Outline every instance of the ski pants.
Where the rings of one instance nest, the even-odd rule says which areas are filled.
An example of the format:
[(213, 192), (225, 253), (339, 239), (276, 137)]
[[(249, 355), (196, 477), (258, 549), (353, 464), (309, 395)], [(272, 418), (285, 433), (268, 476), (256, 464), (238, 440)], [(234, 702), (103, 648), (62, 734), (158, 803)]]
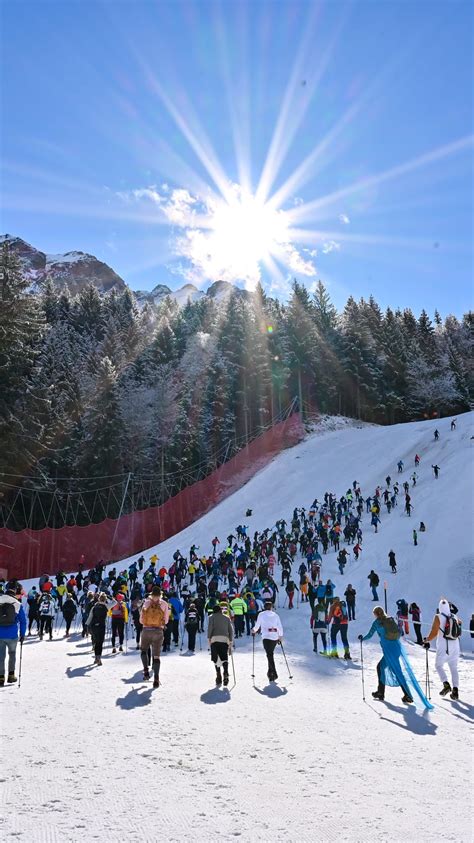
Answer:
[(293, 608), (294, 590), (293, 592), (289, 592), (287, 593), (288, 599), (288, 608), (291, 609)]
[(188, 634), (188, 649), (194, 653), (196, 641), (196, 635), (199, 627), (195, 624), (193, 625), (187, 625), (186, 627)]
[(275, 679), (278, 678), (274, 660), (274, 651), (276, 646), (278, 642), (274, 640), (267, 639), (263, 639), (263, 646), (267, 656), (268, 666), (268, 674), (269, 679), (272, 674)]
[(236, 637), (241, 637), (244, 631), (244, 615), (236, 615), (234, 618), (234, 625), (235, 633)]
[(123, 618), (112, 617), (111, 629), (112, 637), (111, 643), (114, 648), (117, 635), (119, 640), (119, 645), (122, 646), (124, 642), (124, 630), (125, 624)]
[(459, 686), (458, 662), (459, 656), (459, 645), (458, 641), (444, 640), (437, 640), (437, 650), (436, 654), (435, 667), (440, 678), (444, 682), (448, 681), (447, 673), (444, 665), (448, 665), (451, 675), (451, 682), (452, 686), (458, 688)]
[(158, 679), (160, 668), (160, 657), (164, 634), (163, 628), (151, 628), (143, 627), (141, 635), (141, 658), (144, 670), (148, 670), (149, 662), (149, 647), (151, 649), (153, 664), (154, 679)]
[(92, 629), (94, 649), (94, 653), (96, 658), (101, 658), (106, 631), (105, 626), (93, 627)]
[(8, 674), (14, 674), (16, 661), (16, 651), (18, 640), (16, 639), (6, 639), (0, 638), (0, 674), (3, 678), (4, 672), (5, 658), (8, 651)]
[(344, 647), (344, 651), (346, 654), (349, 650), (349, 646), (347, 634), (348, 630), (347, 624), (334, 624), (334, 622), (331, 626), (331, 630), (330, 634), (331, 638), (331, 648), (333, 651), (337, 651), (337, 635), (340, 631), (342, 643)]
[(40, 627), (39, 632), (40, 636), (43, 636), (45, 632), (50, 634), (52, 637), (52, 626), (53, 618), (50, 616), (46, 616), (42, 615), (40, 618)]
[(423, 643), (423, 638), (421, 632), (421, 623), (419, 622), (413, 622), (413, 625), (417, 640), (417, 644), (422, 645)]
[(355, 620), (355, 603), (351, 602), (347, 602), (348, 615), (348, 619), (351, 620)]
[(175, 644), (179, 644), (179, 619), (177, 618), (172, 620), (172, 630), (173, 640)]
[(211, 642), (211, 659), (215, 665), (217, 671), (219, 667), (218, 660), (221, 662), (224, 669), (224, 673), (227, 674), (228, 672), (228, 644), (221, 642)]
[(313, 649), (316, 653), (318, 647), (317, 643), (318, 639), (318, 634), (320, 634), (323, 647), (323, 651), (326, 652), (327, 648), (327, 633), (319, 630), (317, 631), (313, 631)]
[(66, 629), (65, 631), (67, 636), (69, 634), (71, 625), (74, 621), (75, 615), (71, 615), (67, 614), (69, 615), (64, 615), (64, 618)]
[(37, 613), (37, 612), (31, 610), (31, 607), (29, 612), (28, 619), (28, 632), (31, 633), (32, 626), (35, 621), (38, 629), (39, 629), (39, 617)]
[(379, 597), (378, 599), (377, 587), (375, 586), (371, 586), (373, 598), (374, 601), (378, 601)]

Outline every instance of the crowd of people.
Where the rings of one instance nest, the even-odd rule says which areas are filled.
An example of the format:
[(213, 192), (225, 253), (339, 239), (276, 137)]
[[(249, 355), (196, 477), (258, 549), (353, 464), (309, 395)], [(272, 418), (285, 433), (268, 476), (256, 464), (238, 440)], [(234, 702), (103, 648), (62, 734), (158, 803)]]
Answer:
[[(372, 494), (364, 497), (357, 481), (340, 497), (328, 491), (308, 507), (295, 508), (288, 523), (283, 517), (271, 527), (248, 535), (249, 526), (240, 523), (222, 544), (217, 534), (211, 540), (208, 554), (193, 543), (185, 555), (178, 548), (167, 566), (161, 563), (155, 552), (146, 560), (143, 554), (122, 571), (101, 561), (88, 570), (70, 574), (60, 571), (53, 577), (46, 574), (25, 594), (19, 582), (0, 583), (0, 640), (0, 685), (5, 684), (4, 662), (7, 650), (9, 657), (7, 683), (16, 682), (15, 661), (16, 639), (24, 640), (25, 634), (52, 639), (55, 629), (69, 637), (72, 629), (91, 639), (95, 664), (101, 667), (104, 644), (109, 631), (112, 654), (133, 644), (141, 654), (144, 681), (153, 677), (154, 687), (159, 687), (161, 656), (173, 647), (182, 649), (187, 637), (187, 650), (193, 654), (205, 635), (216, 670), (216, 685), (229, 683), (229, 659), (240, 638), (262, 633), (270, 682), (277, 678), (274, 657), (275, 647), (282, 642), (283, 629), (277, 608), (292, 610), (308, 602), (313, 652), (337, 660), (340, 656), (337, 645), (342, 644), (342, 658), (350, 661), (349, 624), (356, 619), (356, 589), (349, 582), (340, 593), (335, 583), (322, 575), (328, 552), (334, 552), (341, 577), (352, 554), (356, 561), (363, 551), (362, 519), (368, 513), (371, 527), (378, 533), (382, 512), (389, 517), (404, 489), (406, 515), (411, 516), (411, 497), (407, 480), (402, 487), (387, 475), (384, 487), (378, 485)], [(421, 635), (421, 611), (418, 605), (401, 598), (397, 601), (397, 620), (387, 626), (387, 613), (378, 605), (374, 610), (375, 622), (364, 640), (378, 632), (386, 660), (378, 668), (379, 686), (374, 698), (384, 699), (385, 675), (396, 676), (393, 664), (409, 664), (399, 642), (409, 631), (409, 619), (413, 624), (417, 643), (423, 646), (446, 631), (435, 623), (426, 639)], [(446, 660), (451, 670), (452, 684), (448, 690), (458, 698), (456, 647), (459, 656), (459, 641), (453, 636), (448, 647), (448, 659), (440, 655), (436, 663), (445, 690), (448, 682), (443, 666)], [(413, 700), (413, 675), (401, 671), (396, 681), (403, 689), (405, 703)], [(373, 602), (379, 602), (380, 576), (372, 569), (368, 576)], [(396, 554), (391, 549), (387, 560), (392, 574), (397, 572)], [(398, 461), (398, 473), (403, 472), (403, 461)], [(420, 456), (415, 455), (415, 466), (420, 464)], [(470, 626), (474, 635), (474, 615)], [(412, 488), (418, 477), (412, 475)]]

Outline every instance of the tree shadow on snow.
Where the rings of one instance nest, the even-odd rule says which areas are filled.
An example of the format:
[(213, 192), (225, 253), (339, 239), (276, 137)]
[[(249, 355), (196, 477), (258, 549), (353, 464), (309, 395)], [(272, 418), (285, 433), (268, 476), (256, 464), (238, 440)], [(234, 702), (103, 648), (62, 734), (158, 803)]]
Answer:
[(132, 710), (138, 707), (142, 707), (150, 704), (153, 688), (151, 687), (146, 687), (140, 689), (132, 688), (125, 697), (116, 699), (116, 706), (120, 707), (123, 710)]
[(382, 705), (395, 713), (401, 714), (404, 720), (404, 724), (388, 717), (384, 717), (382, 713), (371, 705), (368, 706), (378, 714), (380, 719), (392, 723), (398, 727), (416, 734), (435, 736), (438, 726), (430, 721), (429, 716), (429, 711), (425, 710), (421, 715), (413, 705), (396, 706), (386, 701)]
[(95, 670), (96, 666), (92, 664), (87, 665), (80, 667), (74, 668), (66, 667), (66, 674), (68, 678), (74, 678), (83, 677), (87, 675), (91, 670)]
[(258, 686), (254, 685), (254, 689), (260, 694), (272, 699), (276, 699), (285, 696), (288, 692), (286, 687), (281, 687), (273, 683), (271, 683), (263, 688), (259, 688)]
[(231, 698), (230, 693), (228, 688), (216, 687), (210, 689), (202, 694), (200, 698), (201, 702), (210, 705), (229, 702)]

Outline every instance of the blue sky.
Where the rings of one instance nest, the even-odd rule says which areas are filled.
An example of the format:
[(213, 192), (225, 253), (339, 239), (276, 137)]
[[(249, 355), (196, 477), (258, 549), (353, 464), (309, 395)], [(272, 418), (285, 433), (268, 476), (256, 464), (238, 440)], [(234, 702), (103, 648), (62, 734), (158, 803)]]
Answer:
[(219, 276), (252, 285), (258, 276), (269, 290), (285, 299), (290, 277), (297, 276), (310, 287), (321, 277), (339, 308), (349, 296), (375, 296), (381, 304), (460, 314), (472, 306), (472, 3), (451, 2), (341, 2), (163, 2), (72, 0), (68, 2), (5, 0), (2, 4), (2, 231), (17, 234), (44, 251), (57, 253), (75, 249), (90, 252), (111, 265), (135, 290), (165, 283), (175, 289), (187, 281), (205, 285)]

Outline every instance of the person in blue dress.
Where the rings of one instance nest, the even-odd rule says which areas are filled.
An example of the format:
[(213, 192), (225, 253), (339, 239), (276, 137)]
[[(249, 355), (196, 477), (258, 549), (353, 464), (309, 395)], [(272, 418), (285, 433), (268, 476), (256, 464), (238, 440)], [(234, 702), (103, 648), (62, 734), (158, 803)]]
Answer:
[(396, 621), (386, 615), (382, 607), (376, 606), (373, 611), (375, 619), (369, 631), (365, 636), (359, 635), (359, 641), (365, 641), (371, 638), (376, 632), (379, 637), (383, 655), (382, 659), (377, 663), (378, 689), (372, 695), (374, 699), (384, 700), (386, 686), (401, 687), (403, 694), (402, 701), (406, 703), (414, 703), (420, 705), (427, 709), (434, 708), (423, 693), (410, 665), (405, 651), (399, 639), (400, 635)]

